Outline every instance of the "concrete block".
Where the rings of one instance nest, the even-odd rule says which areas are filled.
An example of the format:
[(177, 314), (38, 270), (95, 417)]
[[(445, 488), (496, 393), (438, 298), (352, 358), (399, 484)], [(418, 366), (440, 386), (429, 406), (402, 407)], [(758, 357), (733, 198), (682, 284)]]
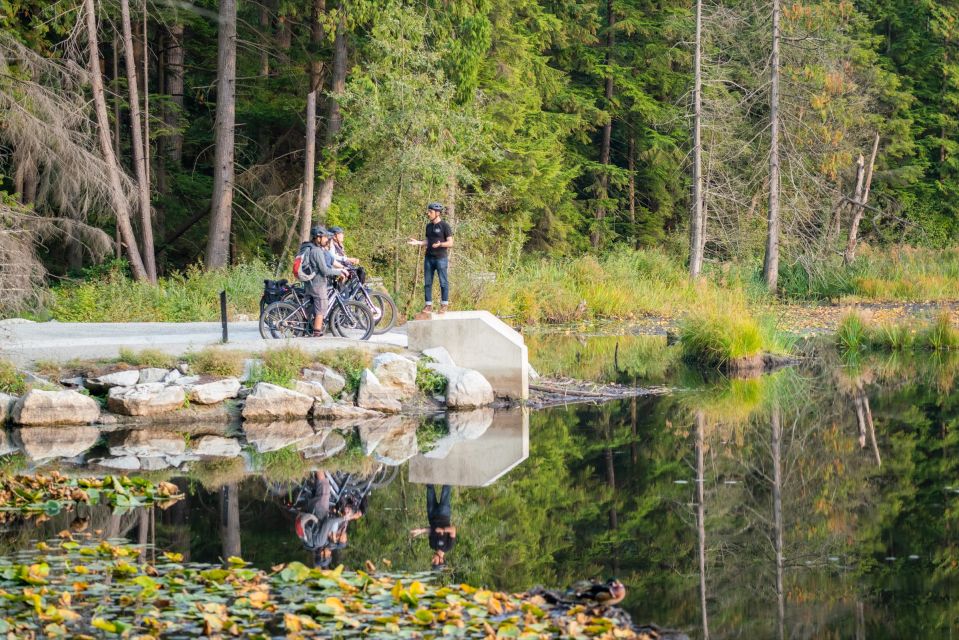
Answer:
[(529, 368), (527, 348), (521, 335), (488, 311), (467, 311), (433, 315), (431, 320), (413, 321), (407, 323), (409, 349), (420, 351), (436, 347), (444, 347), (458, 366), (478, 371), (488, 380), (497, 395), (518, 399), (527, 399), (529, 395)]
[(477, 439), (465, 439), (453, 445), (447, 454), (441, 459), (419, 454), (409, 461), (409, 481), (413, 483), (476, 487), (489, 486), (527, 458), (529, 453), (529, 411), (525, 407), (511, 410), (495, 412), (490, 426)]

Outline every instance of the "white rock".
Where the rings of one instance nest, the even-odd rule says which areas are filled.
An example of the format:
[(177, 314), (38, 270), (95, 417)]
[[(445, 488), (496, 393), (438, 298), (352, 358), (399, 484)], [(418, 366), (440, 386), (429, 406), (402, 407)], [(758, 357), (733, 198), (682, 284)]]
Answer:
[(79, 455), (94, 446), (99, 438), (101, 432), (96, 427), (88, 426), (59, 426), (57, 427), (27, 427), (19, 429), (16, 434), (26, 456), (33, 460), (43, 460), (56, 457), (71, 458)]
[(199, 382), (201, 376), (182, 376), (174, 379), (172, 382), (173, 385), (186, 387), (195, 384)]
[(307, 395), (315, 399), (315, 401), (321, 404), (333, 404), (333, 399), (321, 382), (311, 381), (297, 380), (295, 384), (295, 390), (300, 393)]
[(440, 346), (441, 347), (435, 347), (423, 350), (422, 354), (432, 359), (435, 363), (444, 365), (455, 366), (455, 364), (448, 350), (444, 347)]
[(215, 404), (231, 398), (235, 398), (241, 387), (241, 383), (235, 378), (226, 378), (221, 380), (205, 383), (186, 386), (187, 396), (191, 402), (204, 405)]
[(123, 456), (150, 457), (182, 455), (186, 449), (186, 442), (183, 436), (177, 433), (168, 431), (158, 431), (147, 428), (111, 434), (109, 450), (112, 456)]
[(162, 381), (166, 384), (171, 384), (182, 377), (184, 375), (176, 368), (169, 371), (164, 377)]
[(381, 384), (376, 375), (370, 369), (365, 369), (362, 374), (357, 397), (357, 406), (364, 408), (389, 413), (399, 413), (402, 407), (394, 387), (387, 387)]
[(163, 382), (169, 373), (168, 369), (150, 367), (150, 368), (139, 369), (139, 378), (137, 384), (141, 384)]
[(132, 386), (137, 384), (141, 373), (135, 369), (119, 371), (103, 375), (86, 381), (86, 386), (94, 391), (102, 392), (118, 386)]
[(260, 453), (278, 450), (307, 439), (314, 435), (313, 429), (305, 419), (291, 422), (253, 423), (247, 423), (243, 426), (247, 441)]
[(165, 458), (166, 462), (172, 467), (178, 468), (185, 463), (196, 461), (201, 459), (199, 455), (186, 454), (188, 455), (174, 456), (169, 456)]
[(241, 454), (241, 448), (239, 443), (235, 439), (212, 435), (207, 435), (199, 438), (194, 442), (191, 451), (194, 455), (208, 457), (235, 457)]
[(304, 369), (302, 375), (305, 380), (320, 382), (331, 396), (335, 397), (342, 392), (346, 385), (346, 381), (344, 377), (330, 367), (320, 365), (318, 369)]
[(69, 387), (82, 387), (84, 383), (84, 378), (81, 376), (77, 376), (73, 377), (67, 378), (62, 378), (58, 381), (62, 386)]
[(339, 453), (345, 449), (347, 445), (346, 441), (340, 433), (331, 429), (324, 429), (307, 439), (298, 443), (297, 448), (302, 453), (305, 458), (314, 460), (325, 459), (333, 456)]
[(395, 390), (396, 399), (403, 400), (411, 396), (417, 391), (416, 380), (416, 363), (397, 354), (388, 352), (376, 356), (372, 362), (371, 370), (382, 386)]
[(112, 412), (124, 415), (137, 416), (149, 416), (172, 412), (182, 407), (185, 401), (186, 397), (183, 387), (177, 386), (167, 386), (160, 382), (155, 383), (138, 384), (132, 387), (115, 387), (110, 390), (108, 396), (108, 407)]
[(534, 369), (532, 365), (528, 365), (528, 379), (532, 381), (540, 378), (540, 374)]
[(18, 398), (15, 396), (4, 393), (0, 393), (0, 430), (5, 423), (11, 420), (14, 408)]
[(349, 404), (341, 403), (325, 404), (318, 401), (314, 404), (313, 413), (314, 419), (325, 420), (335, 420), (372, 419), (385, 417), (383, 412), (366, 409)]
[(176, 369), (183, 375), (188, 375), (190, 371), (190, 364), (183, 362), (185, 363), (178, 363)]
[(133, 456), (123, 456), (121, 457), (100, 459), (100, 460), (94, 462), (102, 467), (121, 470), (139, 470), (141, 467), (140, 460)]
[(96, 421), (101, 413), (98, 403), (88, 396), (72, 390), (56, 391), (47, 391), (34, 389), (29, 391), (15, 403), (12, 414), (13, 422), (26, 426), (36, 426), (56, 424), (88, 424)]
[(269, 383), (261, 382), (256, 384), (253, 391), (246, 399), (242, 414), (244, 420), (265, 421), (300, 419), (306, 418), (314, 404), (314, 399), (307, 395)]
[(167, 460), (161, 457), (146, 457), (139, 460), (141, 470), (146, 471), (155, 471), (165, 469), (171, 466), (167, 461)]
[(261, 363), (261, 360), (257, 359), (251, 359), (249, 358), (244, 360), (243, 366), (243, 370), (239, 379), (241, 382), (245, 382), (250, 379), (255, 367)]
[(447, 406), (451, 408), (474, 408), (492, 404), (495, 398), (492, 387), (483, 375), (474, 370), (432, 363), (425, 366), (443, 376), (448, 380), (446, 395)]

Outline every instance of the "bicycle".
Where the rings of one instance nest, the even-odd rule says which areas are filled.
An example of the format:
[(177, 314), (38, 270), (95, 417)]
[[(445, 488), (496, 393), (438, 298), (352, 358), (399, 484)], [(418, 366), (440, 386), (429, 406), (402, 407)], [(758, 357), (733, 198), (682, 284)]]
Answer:
[[(260, 335), (263, 339), (305, 337), (313, 335), (313, 316), (311, 300), (298, 287), (291, 287), (284, 299), (267, 305), (260, 317), (259, 324)], [(373, 333), (375, 322), (369, 307), (357, 301), (345, 299), (336, 289), (331, 287), (329, 295), (330, 304), (329, 309), (324, 319), (325, 325), (335, 336), (359, 340), (368, 340)]]
[(379, 335), (387, 333), (395, 326), (398, 313), (396, 305), (392, 298), (385, 292), (372, 290), (361, 281), (352, 267), (346, 267), (351, 271), (351, 276), (342, 287), (341, 291), (346, 299), (353, 300), (363, 303), (371, 310), (375, 323), (374, 334)]

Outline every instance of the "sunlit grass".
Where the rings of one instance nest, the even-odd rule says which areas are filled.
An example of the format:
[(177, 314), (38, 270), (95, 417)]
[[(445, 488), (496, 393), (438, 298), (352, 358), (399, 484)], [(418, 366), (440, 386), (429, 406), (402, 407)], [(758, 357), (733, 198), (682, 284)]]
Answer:
[(293, 388), (303, 369), (312, 362), (313, 356), (296, 346), (285, 346), (278, 349), (267, 350), (261, 354), (262, 361), (253, 366), (248, 384), (253, 385), (259, 382), (265, 382), (289, 388)]
[(198, 352), (190, 354), (186, 358), (190, 365), (192, 373), (203, 375), (238, 377), (242, 375), (247, 356), (244, 352), (213, 346), (204, 348)]
[(836, 332), (836, 342), (840, 351), (847, 354), (873, 350), (880, 351), (929, 351), (933, 352), (959, 350), (959, 331), (952, 324), (949, 314), (944, 312), (927, 321), (905, 321), (897, 323), (874, 324), (865, 314), (854, 312), (843, 317)]
[(157, 349), (145, 349), (136, 351), (121, 347), (117, 361), (136, 366), (164, 368), (171, 368), (176, 365), (176, 358)]
[(0, 359), (0, 392), (15, 395), (20, 395), (26, 391), (27, 385), (25, 377), (19, 372), (14, 364), (6, 360)]

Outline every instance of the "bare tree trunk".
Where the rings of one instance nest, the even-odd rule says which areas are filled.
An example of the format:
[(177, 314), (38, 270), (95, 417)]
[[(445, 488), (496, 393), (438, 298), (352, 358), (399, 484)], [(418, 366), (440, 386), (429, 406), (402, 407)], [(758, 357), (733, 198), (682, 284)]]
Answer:
[[(345, 16), (342, 11), (342, 5), (334, 42), (334, 51), (331, 90), (326, 138), (325, 152), (328, 160), (333, 156), (336, 139), (342, 125), (342, 116), (338, 100), (344, 91), (347, 71), (347, 48)], [(318, 194), (315, 209), (317, 219), (323, 221), (332, 202), (335, 179), (331, 167), (326, 167), (327, 172)]]
[(121, 16), (129, 97), (134, 168), (137, 179), (141, 226), (142, 253), (148, 278), (151, 282), (156, 282), (156, 271), (150, 196), (150, 186), (147, 179), (145, 149), (141, 120), (137, 71), (132, 36), (129, 0), (120, 0)]
[(875, 162), (878, 151), (880, 137), (878, 131), (875, 136), (869, 164), (865, 174), (864, 183), (861, 193), (853, 207), (854, 214), (850, 226), (846, 248), (844, 254), (844, 263), (848, 265), (852, 263), (855, 259), (858, 237), (858, 230), (866, 205), (868, 202)]
[(147, 0), (143, 0), (143, 49), (142, 53), (143, 63), (143, 80), (144, 108), (143, 113), (144, 135), (143, 139), (144, 143), (143, 149), (147, 191), (149, 196), (151, 187), (151, 158), (150, 125), (149, 80), (149, 52), (148, 7)]
[(700, 599), (703, 634), (703, 640), (709, 640), (707, 608), (706, 555), (705, 510), (705, 495), (704, 486), (705, 482), (704, 447), (705, 417), (703, 411), (697, 411), (695, 415), (696, 438), (697, 478), (696, 484), (697, 504), (697, 526), (700, 579)]
[(701, 125), (702, 107), (701, 89), (702, 85), (701, 59), (702, 55), (701, 35), (702, 29), (702, 0), (697, 0), (696, 5), (695, 47), (694, 64), (694, 112), (693, 135), (693, 184), (692, 205), (690, 217), (690, 258), (689, 263), (690, 277), (694, 279), (700, 277), (703, 261), (703, 190)]
[(235, 113), (236, 49), (237, 10), (236, 0), (219, 0), (218, 75), (215, 138), (215, 162), (210, 227), (205, 259), (205, 266), (209, 271), (227, 266), (229, 258), (234, 180), (234, 135)]
[(304, 195), (300, 207), (300, 242), (309, 241), (309, 233), (312, 217), (312, 207), (314, 188), (314, 179), (316, 171), (315, 155), (316, 143), (316, 107), (317, 91), (313, 89), (309, 93), (307, 97), (304, 172)]
[(628, 173), (628, 211), (630, 226), (630, 231), (634, 237), (633, 246), (639, 248), (638, 234), (636, 232), (636, 198), (635, 161), (635, 137), (631, 132), (629, 136), (627, 157)]
[(182, 160), (183, 135), (178, 129), (179, 112), (183, 109), (184, 101), (184, 50), (183, 46), (184, 26), (180, 24), (173, 24), (169, 26), (166, 54), (166, 79), (167, 83), (165, 93), (169, 96), (171, 101), (176, 108), (167, 110), (165, 116), (165, 126), (175, 131), (169, 136), (168, 157), (175, 167), (179, 168)]
[(145, 280), (149, 279), (138, 249), (130, 220), (129, 206), (122, 188), (119, 169), (111, 138), (99, 58), (96, 18), (94, 0), (84, 0), (86, 28), (88, 37), (89, 55), (89, 67), (101, 152), (106, 160), (108, 175), (110, 182), (110, 196), (117, 220), (122, 240), (125, 245), (133, 275), (136, 280)]
[[(609, 179), (607, 168), (610, 162), (611, 149), (613, 78), (611, 71), (607, 71), (604, 91), (605, 105), (609, 112), (609, 120), (603, 127), (601, 140), (600, 155), (601, 172), (598, 178), (598, 189), (597, 198), (599, 202), (595, 213), (596, 225), (591, 234), (591, 242), (593, 249), (598, 249), (601, 242), (601, 231), (600, 227), (607, 214), (607, 206)], [(605, 61), (607, 68), (611, 65), (613, 49), (615, 42), (614, 35), (615, 17), (612, 0), (607, 0), (606, 4), (607, 16), (607, 29)]]
[(780, 39), (780, 0), (772, 0), (772, 41), (770, 97), (770, 125), (769, 202), (767, 224), (767, 238), (763, 273), (765, 282), (769, 291), (775, 293), (778, 285), (780, 226), (780, 208), (779, 204), (780, 188), (779, 123)]
[(271, 28), (270, 9), (265, 0), (262, 0), (260, 4), (259, 17), (259, 23), (261, 40), (260, 65), (259, 75), (263, 77), (268, 77), (270, 73), (270, 66), (269, 51)]

